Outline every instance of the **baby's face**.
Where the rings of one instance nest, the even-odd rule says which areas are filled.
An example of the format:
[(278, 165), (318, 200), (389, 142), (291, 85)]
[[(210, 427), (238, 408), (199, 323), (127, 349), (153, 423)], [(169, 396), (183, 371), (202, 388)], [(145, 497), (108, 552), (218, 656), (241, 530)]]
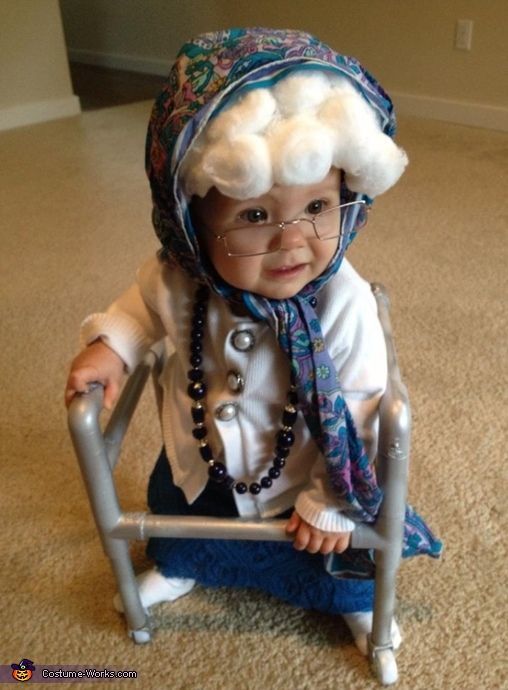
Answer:
[(193, 203), (194, 218), (201, 242), (219, 275), (232, 286), (273, 299), (286, 299), (294, 296), (307, 284), (319, 276), (327, 267), (336, 251), (338, 239), (320, 240), (303, 230), (307, 224), (288, 225), (276, 239), (278, 250), (271, 253), (254, 256), (229, 256), (224, 242), (216, 237), (231, 229), (250, 226), (252, 233), (256, 233), (256, 225), (274, 222), (289, 221), (299, 218), (309, 218), (340, 203), (340, 172), (333, 167), (324, 180), (316, 184), (300, 186), (275, 186), (263, 196), (243, 201), (224, 196), (213, 187), (204, 199), (196, 199)]

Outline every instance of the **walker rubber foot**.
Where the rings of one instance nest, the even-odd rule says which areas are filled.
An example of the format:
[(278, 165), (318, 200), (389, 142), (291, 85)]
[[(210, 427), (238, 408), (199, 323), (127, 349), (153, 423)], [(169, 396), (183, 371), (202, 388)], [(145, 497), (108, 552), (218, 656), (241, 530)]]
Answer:
[(141, 629), (137, 630), (129, 631), (129, 636), (133, 639), (136, 644), (145, 644), (150, 642), (151, 638), (151, 632), (147, 629)]
[(379, 650), (373, 650), (371, 658), (372, 667), (375, 674), (380, 683), (386, 686), (396, 683), (398, 679), (398, 670), (393, 649), (381, 649)]

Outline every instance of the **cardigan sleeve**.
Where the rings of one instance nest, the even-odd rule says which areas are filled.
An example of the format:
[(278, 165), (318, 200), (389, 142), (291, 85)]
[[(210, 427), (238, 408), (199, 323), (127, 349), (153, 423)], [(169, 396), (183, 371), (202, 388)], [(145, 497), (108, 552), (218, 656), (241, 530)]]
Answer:
[(82, 345), (87, 345), (97, 339), (101, 339), (122, 358), (129, 372), (135, 368), (151, 345), (165, 336), (164, 326), (156, 308), (157, 302), (157, 265), (151, 261), (144, 265), (138, 272), (138, 280), (111, 304), (105, 313), (95, 313), (87, 317), (83, 322), (81, 328), (81, 339)]
[(298, 496), (295, 502), (295, 509), (302, 519), (317, 529), (329, 532), (348, 532), (354, 529), (355, 523), (342, 513), (340, 504), (335, 496), (328, 480), (323, 456), (320, 453), (313, 467), (309, 484)]

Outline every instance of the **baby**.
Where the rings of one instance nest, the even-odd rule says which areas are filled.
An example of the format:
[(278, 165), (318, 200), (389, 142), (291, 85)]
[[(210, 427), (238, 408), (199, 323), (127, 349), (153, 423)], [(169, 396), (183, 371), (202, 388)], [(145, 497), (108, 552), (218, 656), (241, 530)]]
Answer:
[[(154, 226), (163, 248), (140, 267), (136, 282), (103, 313), (90, 315), (81, 327), (84, 349), (73, 362), (66, 389), (67, 404), (93, 381), (102, 382), (107, 409), (115, 402), (126, 371), (132, 371), (152, 344), (166, 337), (174, 347), (161, 375), (163, 448), (149, 482), (148, 503), (153, 513), (222, 516), (285, 517), (294, 544), (151, 539), (147, 549), (156, 567), (137, 578), (144, 607), (185, 595), (196, 584), (256, 587), (293, 604), (344, 615), (359, 648), (365, 653), (372, 622), (373, 580), (333, 578), (324, 568), (323, 555), (336, 554), (349, 570), (349, 540), (357, 520), (374, 521), (381, 497), (372, 467), (377, 447), (378, 407), (386, 385), (387, 370), (384, 340), (370, 287), (344, 258), (345, 250), (365, 221), (373, 198), (393, 186), (408, 163), (405, 153), (393, 143), (394, 119), (390, 99), (357, 61), (341, 56), (308, 34), (296, 31), (239, 29), (203, 35), (184, 45), (153, 108), (147, 139), (146, 162), (152, 193)], [(397, 648), (401, 634), (393, 621), (393, 644)]]

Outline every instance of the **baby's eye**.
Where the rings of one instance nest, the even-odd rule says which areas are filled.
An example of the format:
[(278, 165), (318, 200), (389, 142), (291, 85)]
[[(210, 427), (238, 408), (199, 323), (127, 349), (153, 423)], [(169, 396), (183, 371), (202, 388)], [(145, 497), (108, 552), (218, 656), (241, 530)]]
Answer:
[(260, 208), (254, 208), (252, 209), (248, 209), (242, 212), (239, 217), (244, 221), (248, 223), (261, 223), (266, 221), (268, 216), (265, 210)]
[(308, 204), (306, 208), (306, 212), (310, 215), (315, 215), (325, 210), (326, 206), (326, 202), (321, 199), (317, 199), (312, 201)]

